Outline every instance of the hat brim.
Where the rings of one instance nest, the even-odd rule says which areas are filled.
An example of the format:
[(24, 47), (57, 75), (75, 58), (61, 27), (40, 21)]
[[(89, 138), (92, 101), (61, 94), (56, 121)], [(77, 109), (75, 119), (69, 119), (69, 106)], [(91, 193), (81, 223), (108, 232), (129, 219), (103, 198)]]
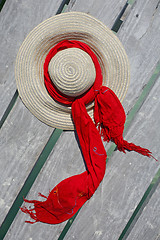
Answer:
[[(59, 42), (66, 39), (71, 40), (79, 40), (89, 45), (89, 46), (96, 55), (102, 68), (103, 80), (103, 84), (113, 90), (120, 100), (122, 102), (126, 94), (128, 88), (130, 76), (128, 59), (124, 49), (121, 43), (114, 33), (101, 22), (88, 14), (77, 12), (68, 12), (70, 13), (65, 13), (54, 16), (46, 20), (33, 29), (25, 39), (21, 46), (17, 56), (15, 70), (15, 76), (20, 98), (29, 110), (40, 120), (46, 124), (53, 127), (68, 130), (73, 130), (74, 126), (71, 115), (71, 108), (63, 106), (52, 99), (48, 93), (44, 84), (43, 65), (49, 50)], [(87, 108), (88, 113), (93, 120), (93, 104), (90, 104)]]

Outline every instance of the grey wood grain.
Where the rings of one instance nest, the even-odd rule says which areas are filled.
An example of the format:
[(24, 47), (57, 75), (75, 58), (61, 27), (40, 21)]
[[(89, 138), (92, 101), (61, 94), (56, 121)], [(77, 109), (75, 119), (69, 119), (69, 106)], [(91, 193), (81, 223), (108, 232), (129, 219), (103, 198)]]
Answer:
[(129, 235), (127, 239), (128, 240), (159, 240), (160, 238), (160, 184), (159, 184), (154, 194), (151, 198), (148, 204), (141, 215), (136, 224)]
[(2, 127), (0, 134), (0, 150), (1, 154), (0, 159), (0, 224), (2, 223), (12, 204), (24, 183), (34, 164), (38, 158), (53, 130), (53, 129), (45, 125), (38, 120), (25, 108), (20, 99), (18, 99), (12, 111)]
[(127, 94), (123, 103), (126, 112), (130, 110), (137, 98), (140, 94), (143, 88), (152, 74), (154, 69), (156, 65), (159, 60), (160, 52), (160, 33), (159, 35), (160, 30), (159, 17), (160, 11), (159, 0), (151, 1), (140, 0), (135, 3), (133, 8), (129, 15), (126, 19), (119, 32), (118, 31), (118, 36), (122, 42), (129, 58), (131, 71), (131, 79), (129, 87)]
[(119, 15), (121, 11), (126, 3), (126, 0), (118, 0), (120, 1), (114, 0), (110, 1), (108, 0), (104, 1), (104, 0), (81, 0), (71, 0), (68, 6), (68, 11), (81, 11), (90, 14), (103, 22), (109, 27), (111, 28), (113, 25), (113, 24)]
[(47, 1), (47, 4), (42, 2), (41, 0), (18, 0), (14, 1), (10, 0), (7, 0), (1, 12), (0, 17), (0, 40), (1, 38), (0, 45), (1, 52), (0, 59), (0, 77), (1, 75), (0, 83), (0, 100), (1, 104), (0, 111), (1, 118), (14, 94), (16, 89), (16, 85), (14, 77), (14, 68), (16, 56), (19, 48), (27, 34), (38, 24), (44, 20), (54, 15), (57, 11), (62, 1), (62, 0), (53, 1), (51, 0)]

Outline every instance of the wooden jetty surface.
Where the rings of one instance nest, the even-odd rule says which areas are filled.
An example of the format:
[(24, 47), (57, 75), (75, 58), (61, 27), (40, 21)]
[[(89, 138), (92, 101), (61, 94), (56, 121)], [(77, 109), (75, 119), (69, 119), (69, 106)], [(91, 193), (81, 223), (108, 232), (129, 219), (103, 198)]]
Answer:
[(22, 196), (27, 194), (27, 199), (39, 199), (36, 193), (41, 192), (45, 195), (59, 182), (65, 178), (84, 171), (85, 167), (75, 136), (75, 132), (58, 130), (47, 126), (35, 118), (26, 108), (18, 97), (14, 75), (15, 60), (19, 48), (26, 35), (38, 24), (47, 18), (63, 11), (81, 11), (93, 15), (113, 30), (117, 31), (117, 35), (123, 44), (129, 58), (131, 70), (131, 79), (128, 91), (123, 103), (127, 116), (126, 129), (124, 135), (127, 140), (150, 149), (156, 158), (160, 160), (160, 133), (159, 129), (160, 121), (160, 61), (160, 0), (138, 0), (131, 0), (127, 2), (123, 0), (96, 0), (44, 1), (20, 0), (16, 1), (6, 0), (0, 14), (1, 22), (1, 50), (0, 65), (1, 81), (0, 90), (1, 106), (0, 111), (2, 119), (1, 124), (0, 147), (1, 151), (0, 164), (0, 239), (11, 240), (42, 240), (67, 239), (120, 240), (124, 239), (135, 240), (160, 240), (160, 176), (159, 163), (133, 152), (125, 154), (115, 151), (114, 145), (106, 144), (105, 146), (108, 151), (108, 159), (106, 173), (103, 181), (93, 197), (83, 207), (75, 218), (58, 225), (50, 225), (39, 223), (32, 225), (23, 222), (29, 218), (18, 209), (23, 202)]

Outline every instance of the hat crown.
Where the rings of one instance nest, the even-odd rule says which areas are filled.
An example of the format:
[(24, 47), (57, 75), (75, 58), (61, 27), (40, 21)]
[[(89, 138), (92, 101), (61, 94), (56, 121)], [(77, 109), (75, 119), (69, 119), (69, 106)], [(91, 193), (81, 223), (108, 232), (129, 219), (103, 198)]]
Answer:
[(94, 64), (90, 56), (84, 51), (78, 48), (69, 48), (58, 52), (51, 60), (48, 67), (48, 71), (51, 79), (54, 84), (60, 92), (68, 96), (75, 97), (76, 97), (86, 92), (93, 84), (95, 80), (96, 74), (96, 72)]

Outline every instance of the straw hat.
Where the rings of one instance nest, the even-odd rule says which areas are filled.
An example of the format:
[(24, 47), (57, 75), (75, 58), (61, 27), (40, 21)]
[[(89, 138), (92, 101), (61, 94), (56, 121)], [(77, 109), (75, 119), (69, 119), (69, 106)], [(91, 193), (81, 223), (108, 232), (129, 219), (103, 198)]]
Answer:
[[(54, 16), (46, 20), (33, 29), (26, 38), (19, 50), (16, 61), (15, 74), (19, 94), (23, 102), (30, 111), (40, 120), (50, 126), (63, 129), (70, 130), (74, 129), (74, 127), (71, 115), (71, 108), (58, 103), (49, 95), (44, 84), (43, 66), (46, 57), (51, 48), (55, 46), (59, 42), (63, 40), (77, 40), (86, 43), (96, 55), (101, 66), (103, 78), (103, 84), (113, 90), (121, 101), (123, 100), (127, 90), (129, 82), (129, 65), (127, 56), (121, 43), (114, 33), (101, 22), (88, 14), (77, 12), (70, 12)], [(95, 71), (93, 62), (89, 55), (81, 49), (75, 48), (70, 48), (59, 52), (54, 56), (50, 62), (48, 71), (53, 82), (58, 89), (63, 93), (69, 96), (78, 96), (85, 92), (91, 87), (94, 82), (95, 76)], [(94, 103), (91, 103), (87, 108), (88, 113), (93, 120), (93, 111)]]

